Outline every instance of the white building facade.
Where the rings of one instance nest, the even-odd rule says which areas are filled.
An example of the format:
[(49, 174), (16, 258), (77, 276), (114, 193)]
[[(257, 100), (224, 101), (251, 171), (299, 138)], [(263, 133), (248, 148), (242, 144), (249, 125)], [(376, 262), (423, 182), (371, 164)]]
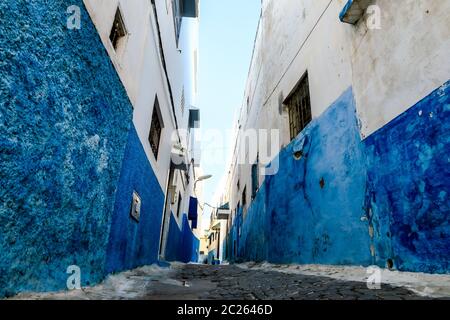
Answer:
[[(375, 1), (313, 0), (294, 1), (284, 0), (264, 0), (244, 97), (236, 130), (237, 138), (224, 196), (232, 211), (228, 224), (227, 251), (229, 260), (252, 260), (290, 263), (373, 264), (406, 270), (432, 272), (447, 272), (449, 255), (442, 245), (449, 242), (450, 232), (448, 224), (449, 194), (448, 173), (449, 133), (448, 129), (450, 62), (448, 58), (450, 51), (450, 5), (444, 1)], [(257, 150), (249, 151), (247, 140), (252, 130), (258, 134)], [(260, 161), (268, 156), (261, 146), (265, 144), (272, 144), (271, 163)], [(276, 131), (271, 141), (265, 142), (261, 129), (270, 137), (272, 129)], [(274, 169), (269, 174), (265, 167)]]
[(200, 193), (201, 186), (193, 190), (199, 168), (199, 161), (195, 159), (194, 129), (199, 125), (200, 116), (197, 107), (197, 89), (199, 2), (195, 0), (82, 0), (19, 3), (8, 0), (0, 4), (0, 16), (8, 17), (8, 23), (0, 23), (2, 34), (0, 54), (3, 62), (0, 72), (5, 81), (1, 88), (2, 135), (8, 142), (7, 151), (3, 152), (0, 168), (5, 186), (2, 190), (0, 203), (1, 233), (0, 249), (3, 254), (0, 296), (9, 296), (21, 291), (61, 290), (66, 288), (68, 266), (75, 266), (80, 270), (81, 286), (98, 283), (108, 274), (164, 261), (197, 261), (199, 251), (198, 228), (200, 221), (196, 192)]
[[(184, 248), (186, 234), (197, 228), (198, 218), (188, 219), (191, 197), (195, 197), (193, 187), (196, 177), (196, 168), (199, 164), (195, 162), (193, 155), (193, 129), (199, 125), (199, 113), (195, 107), (197, 99), (198, 33), (198, 1), (151, 1), (147, 0), (127, 1), (123, 0), (111, 1), (86, 0), (85, 4), (103, 43), (122, 81), (133, 106), (133, 125), (151, 168), (165, 197), (159, 253), (160, 259), (177, 260), (187, 260), (188, 251), (194, 250), (193, 254), (198, 256), (198, 240), (192, 233), (190, 248)], [(119, 39), (115, 44), (111, 39), (114, 25), (120, 22)], [(152, 126), (156, 126), (160, 130), (155, 132)]]

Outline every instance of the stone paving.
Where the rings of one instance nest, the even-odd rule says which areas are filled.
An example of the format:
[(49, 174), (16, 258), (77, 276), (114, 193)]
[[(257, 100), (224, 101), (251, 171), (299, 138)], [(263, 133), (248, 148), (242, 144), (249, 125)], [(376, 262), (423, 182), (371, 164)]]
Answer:
[(297, 300), (359, 300), (363, 299), (388, 300), (423, 299), (405, 288), (397, 288), (387, 285), (382, 285), (380, 290), (370, 290), (364, 282), (353, 282), (337, 280), (325, 277), (281, 273), (276, 271), (268, 271), (244, 269), (232, 265), (226, 266), (205, 266), (185, 265), (179, 272), (178, 276), (189, 282), (197, 279), (208, 280), (217, 284), (216, 289), (205, 293), (201, 298), (208, 299), (214, 299), (277, 300), (284, 300), (288, 299)]
[(187, 300), (285, 300), (289, 299), (302, 300), (393, 300), (426, 299), (404, 288), (382, 284), (381, 290), (370, 290), (364, 282), (343, 281), (327, 277), (298, 274), (291, 274), (275, 271), (261, 270), (230, 265), (212, 266), (208, 265), (180, 264), (174, 264), (169, 268), (145, 267), (108, 277), (102, 284), (76, 291), (55, 293), (49, 293), (21, 294), (13, 299), (84, 299), (95, 300), (104, 299)]

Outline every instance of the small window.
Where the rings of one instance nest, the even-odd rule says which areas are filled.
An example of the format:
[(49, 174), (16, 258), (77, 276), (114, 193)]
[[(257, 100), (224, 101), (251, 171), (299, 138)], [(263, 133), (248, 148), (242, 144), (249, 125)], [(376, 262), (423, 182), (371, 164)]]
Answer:
[(151, 148), (156, 159), (158, 158), (158, 154), (161, 136), (161, 134), (163, 127), (163, 125), (158, 99), (156, 96), (152, 115), (150, 134), (149, 135), (149, 140), (151, 147)]
[(252, 181), (252, 200), (255, 198), (259, 187), (259, 180), (258, 163), (258, 159), (256, 163), (252, 165), (251, 173)]
[(247, 197), (246, 192), (246, 185), (243, 190), (242, 197), (242, 205), (244, 209), (245, 209)]
[(308, 76), (307, 72), (301, 79), (293, 91), (284, 102), (288, 109), (289, 114), (289, 118), (290, 136), (292, 141), (312, 120), (309, 86)]
[(246, 107), (247, 115), (249, 114), (250, 110), (250, 98), (251, 97), (247, 96)]
[(182, 208), (181, 209), (182, 197), (180, 192), (179, 195), (178, 200), (177, 213), (177, 217), (181, 216), (180, 215), (180, 212)]
[(118, 6), (115, 16), (114, 20), (110, 34), (110, 40), (115, 50), (117, 50), (119, 46), (121, 41), (123, 40), (127, 33), (122, 15), (122, 14), (119, 7)]

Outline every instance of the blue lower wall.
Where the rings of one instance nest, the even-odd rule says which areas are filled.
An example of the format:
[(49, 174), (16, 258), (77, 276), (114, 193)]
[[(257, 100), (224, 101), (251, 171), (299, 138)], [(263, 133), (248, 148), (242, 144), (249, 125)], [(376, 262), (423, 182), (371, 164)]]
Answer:
[[(430, 272), (448, 272), (450, 257), (449, 197), (450, 189), (450, 169), (448, 156), (450, 152), (449, 85), (446, 84), (364, 141), (360, 137), (352, 90), (348, 90), (323, 114), (312, 122), (295, 140), (279, 153), (279, 172), (273, 176), (267, 176), (255, 199), (252, 203), (242, 222), (237, 218), (227, 238), (229, 260), (243, 260), (267, 261), (279, 263), (304, 263), (366, 265), (373, 264), (384, 266), (390, 258), (397, 269), (404, 270)], [(238, 255), (233, 255), (233, 241), (238, 243)], [(293, 154), (300, 150), (302, 155), (299, 160), (294, 159)], [(237, 235), (241, 223), (241, 236)]]
[[(153, 171), (133, 125), (130, 131), (123, 161), (121, 174), (117, 190), (107, 255), (107, 272), (117, 272), (157, 262), (159, 253), (160, 233), (165, 196)], [(135, 190), (142, 200), (140, 222), (136, 222), (130, 215), (132, 202), (132, 195)]]
[(181, 230), (178, 225), (173, 214), (171, 214), (169, 229), (166, 248), (165, 253), (165, 259), (168, 261), (176, 261), (188, 263), (189, 262), (198, 262), (199, 252), (199, 239), (195, 237), (190, 227), (188, 219), (186, 214), (183, 215), (183, 220)]
[[(104, 277), (107, 245), (116, 189), (132, 117), (132, 106), (81, 0), (28, 1), (24, 0), (2, 0), (0, 4), (0, 255), (0, 296), (11, 295), (19, 291), (32, 290), (53, 290), (66, 288), (68, 265), (77, 265), (81, 268), (83, 285), (96, 283)], [(78, 5), (81, 9), (82, 26), (80, 30), (68, 30), (66, 9), (71, 5)]]
[[(267, 176), (254, 201), (243, 219), (241, 236), (238, 240), (239, 257), (259, 261), (264, 260), (280, 263), (321, 263), (344, 264), (368, 264), (372, 262), (369, 249), (370, 241), (366, 222), (362, 221), (366, 179), (365, 177), (364, 154), (361, 147), (352, 91), (348, 89), (320, 118), (315, 120), (289, 145), (279, 153), (279, 172), (273, 176)], [(301, 151), (304, 155), (298, 160), (294, 159), (294, 151)], [(323, 179), (323, 189), (320, 183)]]
[(375, 228), (374, 243), (381, 258), (391, 257), (399, 270), (407, 270), (442, 273), (450, 271), (450, 82), (448, 82), (381, 129), (373, 134), (364, 141), (367, 157), (368, 180), (367, 207), (372, 216)]

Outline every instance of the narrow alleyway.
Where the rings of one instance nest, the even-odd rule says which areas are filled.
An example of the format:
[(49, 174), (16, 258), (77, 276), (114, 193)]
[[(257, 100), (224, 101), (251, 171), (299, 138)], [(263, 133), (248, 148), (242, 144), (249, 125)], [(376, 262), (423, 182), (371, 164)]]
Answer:
[(69, 0), (47, 1), (2, 0), (0, 10), (0, 299), (85, 300), (386, 300), (450, 299), (450, 1), (426, 0), (387, 1), (347, 0), (248, 0), (244, 1), (158, 0)]
[(428, 299), (405, 288), (383, 284), (379, 290), (372, 290), (368, 288), (365, 282), (347, 281), (335, 279), (331, 276), (323, 276), (287, 273), (280, 270), (267, 270), (247, 265), (223, 265), (219, 266), (188, 264), (174, 264), (169, 268), (162, 268), (151, 266), (138, 269), (111, 276), (101, 284), (97, 286), (69, 292), (33, 294), (22, 294), (12, 299), (80, 299), (84, 300), (113, 299), (117, 300), (124, 299), (155, 300), (165, 299), (174, 300), (272, 300), (290, 299), (299, 300), (393, 300)]

